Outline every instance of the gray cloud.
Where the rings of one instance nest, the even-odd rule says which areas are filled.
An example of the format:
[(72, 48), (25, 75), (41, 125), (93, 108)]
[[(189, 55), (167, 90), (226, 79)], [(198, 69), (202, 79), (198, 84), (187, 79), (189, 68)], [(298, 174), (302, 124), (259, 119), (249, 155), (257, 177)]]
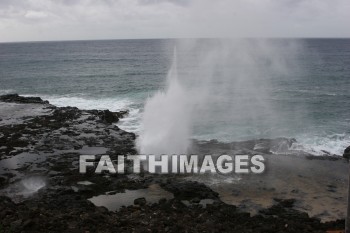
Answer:
[(167, 3), (171, 3), (177, 5), (184, 6), (188, 6), (191, 2), (191, 0), (139, 0), (139, 3), (144, 4), (156, 4)]
[(346, 0), (218, 0), (107, 0), (100, 1), (85, 0), (0, 0), (0, 41), (56, 40), (87, 39), (141, 38), (196, 37), (349, 37), (348, 21), (350, 23), (350, 2)]

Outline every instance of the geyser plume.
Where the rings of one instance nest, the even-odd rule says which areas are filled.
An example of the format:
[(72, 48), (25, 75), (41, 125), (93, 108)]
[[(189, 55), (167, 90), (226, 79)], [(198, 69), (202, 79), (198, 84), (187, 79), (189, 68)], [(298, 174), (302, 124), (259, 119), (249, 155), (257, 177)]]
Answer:
[(167, 78), (168, 84), (165, 92), (159, 91), (152, 97), (148, 99), (146, 103), (142, 121), (143, 131), (137, 142), (139, 150), (141, 154), (151, 154), (158, 155), (170, 153), (180, 154), (187, 152), (188, 144), (188, 140), (190, 136), (191, 125), (190, 118), (190, 111), (186, 92), (179, 82), (177, 68), (177, 57), (176, 48), (174, 49), (173, 62), (171, 68), (168, 73)]
[[(292, 130), (297, 127), (301, 114), (300, 108), (295, 111), (283, 111), (287, 108), (295, 108), (292, 104), (288, 106), (281, 105), (279, 100), (275, 98), (276, 93), (285, 91), (276, 88), (278, 82), (294, 79), (292, 70), (301, 70), (295, 62), (300, 46), (297, 41), (290, 40), (286, 41), (274, 40), (243, 39), (229, 40), (215, 39), (211, 40), (181, 40), (176, 44), (179, 51), (178, 63), (176, 52), (174, 56), (173, 64), (168, 74), (168, 85), (165, 92), (158, 92), (146, 102), (143, 119), (143, 129), (138, 142), (138, 146), (142, 154), (165, 154), (186, 153), (190, 138), (207, 139), (217, 139), (221, 141), (229, 141), (268, 137), (290, 136)], [(283, 112), (295, 112), (286, 116)]]

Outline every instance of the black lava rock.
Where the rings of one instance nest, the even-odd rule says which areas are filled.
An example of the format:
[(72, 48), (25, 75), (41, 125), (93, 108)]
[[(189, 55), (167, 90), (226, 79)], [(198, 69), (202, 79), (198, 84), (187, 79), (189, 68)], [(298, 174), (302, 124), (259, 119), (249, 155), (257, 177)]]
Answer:
[(8, 95), (4, 95), (0, 96), (0, 101), (4, 102), (21, 103), (27, 103), (44, 104), (49, 104), (49, 102), (47, 101), (42, 100), (40, 97), (26, 97), (20, 96), (17, 94), (6, 94)]
[(212, 199), (217, 200), (218, 198), (218, 193), (217, 193), (209, 188), (205, 185), (198, 182), (193, 181), (181, 182), (176, 181), (172, 181), (169, 183), (161, 185), (164, 189), (168, 191), (173, 193), (176, 199), (182, 200), (203, 199)]
[(108, 110), (105, 110), (103, 111), (99, 114), (102, 121), (106, 122), (107, 123), (115, 123), (119, 121), (119, 120), (118, 116), (114, 113)]

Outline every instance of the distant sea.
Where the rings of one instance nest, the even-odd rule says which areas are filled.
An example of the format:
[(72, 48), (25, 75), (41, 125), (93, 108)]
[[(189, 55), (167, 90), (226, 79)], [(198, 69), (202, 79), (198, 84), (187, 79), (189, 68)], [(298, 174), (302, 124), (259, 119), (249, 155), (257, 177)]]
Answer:
[[(187, 62), (181, 57), (196, 56), (193, 53), (202, 47), (188, 51), (180, 48), (180, 40), (153, 39), (155, 40), (112, 40), (90, 41), (0, 43), (0, 94), (16, 93), (28, 96), (39, 96), (58, 106), (74, 106), (84, 109), (109, 109), (113, 111), (128, 109), (130, 115), (117, 124), (123, 129), (139, 134), (142, 129), (141, 120), (145, 101), (159, 90), (165, 90), (167, 84), (166, 77), (172, 63), (174, 47), (178, 46), (178, 66), (179, 74), (196, 74), (193, 70), (199, 69), (195, 62)], [(263, 120), (251, 122), (249, 116), (244, 119), (235, 117), (241, 113), (230, 111), (225, 114), (225, 108), (217, 109), (211, 115), (226, 117), (204, 118), (193, 119), (192, 138), (209, 140), (214, 139), (221, 141), (234, 141), (259, 138), (294, 137), (298, 142), (294, 147), (316, 155), (327, 153), (341, 155), (344, 149), (350, 145), (350, 39), (295, 39), (296, 43), (301, 45), (292, 56), (285, 54), (293, 63), (286, 74), (280, 73), (269, 81), (269, 85), (263, 86), (265, 95), (261, 95), (262, 102), (276, 107), (279, 113), (273, 113), (284, 120), (276, 122)], [(249, 81), (230, 82), (234, 91), (242, 84), (242, 89)], [(228, 92), (227, 96), (223, 95), (221, 101), (235, 101)], [(276, 41), (283, 50), (283, 43), (291, 39), (280, 39)], [(228, 77), (235, 78), (235, 66)], [(201, 43), (204, 50), (207, 43), (204, 39)], [(192, 84), (183, 79), (184, 85)], [(214, 75), (223, 75), (216, 70)], [(259, 109), (254, 113), (259, 117)], [(241, 59), (245, 59), (244, 53)], [(213, 88), (217, 85), (213, 82)]]

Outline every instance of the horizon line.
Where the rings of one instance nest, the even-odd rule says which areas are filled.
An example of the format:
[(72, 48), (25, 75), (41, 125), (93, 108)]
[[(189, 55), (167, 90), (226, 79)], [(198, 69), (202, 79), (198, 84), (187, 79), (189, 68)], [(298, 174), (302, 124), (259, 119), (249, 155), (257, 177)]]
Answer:
[(155, 38), (149, 37), (151, 38), (122, 38), (100, 39), (74, 39), (52, 40), (31, 40), (25, 41), (27, 40), (19, 41), (0, 41), (0, 44), (21, 43), (35, 43), (56, 42), (82, 42), (87, 41), (85, 42), (94, 41), (116, 41), (121, 40), (119, 41), (132, 40), (183, 40), (190, 39), (188, 40), (203, 39), (350, 39), (350, 37), (187, 37), (159, 38)]

